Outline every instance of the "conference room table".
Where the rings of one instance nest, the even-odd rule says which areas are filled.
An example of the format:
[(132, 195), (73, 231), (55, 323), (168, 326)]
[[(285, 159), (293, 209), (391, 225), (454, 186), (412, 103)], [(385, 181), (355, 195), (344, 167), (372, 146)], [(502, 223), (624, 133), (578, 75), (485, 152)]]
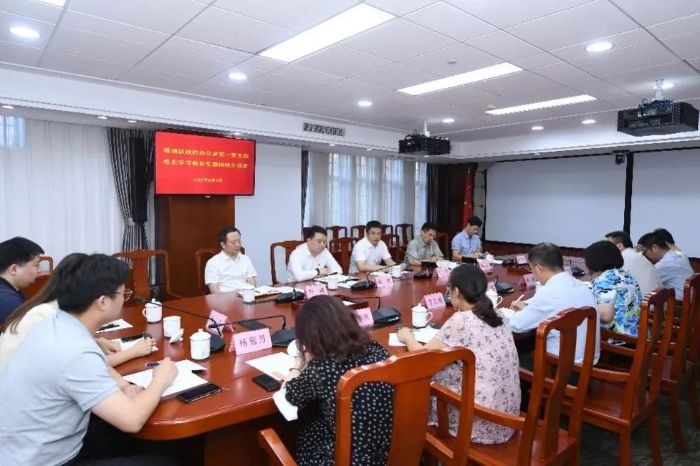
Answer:
[[(222, 387), (224, 391), (188, 404), (174, 398), (163, 400), (137, 436), (149, 440), (171, 440), (198, 437), (202, 446), (202, 464), (210, 465), (229, 464), (264, 464), (263, 453), (257, 444), (257, 431), (268, 426), (278, 427), (284, 430), (287, 424), (277, 411), (270, 394), (251, 380), (261, 372), (245, 362), (286, 349), (275, 347), (239, 356), (227, 350), (233, 333), (247, 330), (239, 325), (233, 325), (233, 332), (229, 329), (223, 332), (227, 345), (223, 351), (211, 354), (209, 359), (195, 362), (206, 368), (203, 378)], [(163, 322), (148, 324), (141, 313), (143, 306), (132, 305), (124, 309), (123, 317), (133, 328), (106, 333), (105, 337), (112, 338), (146, 332), (156, 338), (158, 349), (152, 355), (127, 362), (117, 368), (122, 375), (144, 370), (144, 362), (156, 361), (168, 356), (177, 361), (190, 358), (190, 335), (209, 324), (206, 318), (212, 309), (225, 314), (231, 322), (277, 315), (285, 315), (287, 327), (294, 327), (296, 309), (289, 303), (279, 304), (268, 298), (260, 298), (254, 304), (245, 304), (237, 293), (221, 293), (211, 295), (186, 298), (164, 302), (163, 316), (180, 315), (185, 338), (180, 342), (172, 344), (163, 336)], [(380, 297), (382, 307), (394, 307), (401, 312), (401, 325), (411, 325), (411, 308), (420, 302), (425, 294), (445, 291), (447, 282), (434, 276), (428, 279), (414, 279), (411, 272), (404, 272), (402, 279), (395, 280), (391, 287), (357, 291), (342, 288), (329, 292), (334, 295), (363, 299), (374, 309), (377, 301), (372, 296)], [(506, 295), (499, 307), (505, 307), (524, 293), (524, 299), (533, 296), (534, 290), (520, 291), (517, 285), (526, 269), (496, 265), (488, 280), (508, 282), (514, 286), (514, 292)], [(397, 331), (397, 324), (371, 329), (372, 337), (395, 355), (406, 351), (405, 347), (388, 347), (389, 333)], [(450, 306), (433, 311), (433, 323), (442, 324), (455, 310)], [(261, 321), (270, 326), (272, 334), (283, 326), (280, 318)], [(180, 308), (199, 315), (194, 316), (168, 309), (168, 305)]]

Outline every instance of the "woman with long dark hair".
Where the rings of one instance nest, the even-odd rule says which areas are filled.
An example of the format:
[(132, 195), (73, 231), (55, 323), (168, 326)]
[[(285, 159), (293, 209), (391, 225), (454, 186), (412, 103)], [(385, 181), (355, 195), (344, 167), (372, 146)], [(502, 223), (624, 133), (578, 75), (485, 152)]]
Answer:
[[(336, 387), (341, 376), (349, 370), (359, 366), (371, 364), (385, 359), (390, 355), (383, 347), (371, 339), (367, 331), (360, 327), (352, 311), (341, 303), (339, 299), (329, 296), (317, 296), (308, 300), (298, 312), (296, 319), (296, 340), (299, 353), (296, 366), (290, 373), (284, 387), (286, 399), (289, 403), (299, 408), (299, 418), (301, 425), (297, 446), (297, 462), (301, 465), (334, 465)], [(385, 465), (391, 438), (393, 391), (391, 386), (383, 383), (368, 383), (358, 388), (353, 395), (352, 410), (352, 465)]]
[[(440, 349), (457, 345), (469, 349), (476, 355), (476, 374), (475, 403), (485, 407), (511, 414), (519, 414), (521, 397), (518, 357), (511, 330), (507, 320), (499, 311), (495, 310), (490, 299), (486, 295), (487, 281), (483, 272), (473, 265), (465, 264), (454, 269), (450, 276), (451, 301), (456, 311), (443, 325), (437, 334), (425, 345), (417, 342), (411, 330), (405, 327), (398, 331), (398, 338), (406, 343), (410, 352), (421, 348)], [(472, 441), (483, 444), (493, 444), (507, 442), (513, 434), (513, 429), (497, 425), (475, 417), (472, 430)], [(436, 375), (434, 380), (459, 394), (461, 390), (461, 366), (452, 364)], [(452, 435), (456, 435), (459, 411), (449, 406), (449, 428)], [(431, 408), (430, 425), (437, 425), (436, 405), (434, 401)]]

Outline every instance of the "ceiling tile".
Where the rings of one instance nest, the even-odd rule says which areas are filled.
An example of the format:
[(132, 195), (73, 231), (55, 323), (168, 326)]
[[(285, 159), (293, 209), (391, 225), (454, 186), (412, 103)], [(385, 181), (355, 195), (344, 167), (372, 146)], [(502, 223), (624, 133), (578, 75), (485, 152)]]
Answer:
[(24, 46), (0, 41), (0, 62), (16, 63), (17, 64), (29, 66), (36, 66), (42, 54), (42, 49), (38, 48)]
[(449, 36), (460, 41), (464, 41), (496, 31), (496, 28), (454, 7), (443, 2), (438, 2), (407, 15), (405, 19), (438, 32)]
[(402, 16), (426, 6), (435, 2), (435, 0), (367, 0), (366, 3), (398, 16)]
[(169, 36), (163, 33), (102, 18), (72, 11), (67, 11), (60, 23), (60, 27), (88, 32), (99, 35), (113, 37), (122, 40), (155, 46), (159, 45), (166, 40)]
[(135, 64), (148, 54), (153, 48), (148, 45), (124, 41), (113, 38), (66, 28), (58, 27), (47, 50), (100, 59), (123, 64)]
[(679, 60), (658, 42), (651, 42), (646, 44), (630, 47), (620, 50), (613, 50), (608, 53), (603, 54), (589, 55), (581, 59), (576, 60), (571, 63), (591, 74), (599, 77), (628, 72), (632, 70), (645, 68), (673, 62)]
[(531, 72), (525, 71), (506, 76), (472, 84), (475, 87), (493, 94), (513, 97), (522, 96), (528, 101), (532, 101), (543, 100), (539, 97), (550, 96), (552, 99), (566, 96), (572, 94), (569, 90), (558, 85)]
[[(700, 98), (700, 80), (696, 79), (695, 80), (681, 84), (676, 87), (665, 93), (670, 98), (677, 101), (683, 101)], [(699, 107), (695, 103), (696, 108)]]
[(543, 51), (511, 35), (504, 31), (498, 31), (493, 33), (470, 40), (467, 44), (495, 56), (507, 61), (539, 54)]
[(401, 61), (414, 56), (454, 44), (454, 40), (402, 19), (391, 21), (369, 31), (345, 41), (343, 45), (368, 53), (394, 61)]
[(365, 82), (356, 81), (353, 77), (353, 79), (347, 79), (337, 84), (328, 86), (321, 89), (313, 90), (313, 93), (318, 95), (322, 98), (332, 99), (334, 96), (342, 102), (348, 102), (355, 105), (358, 100), (367, 98), (373, 100), (380, 98), (384, 98), (396, 94), (393, 90), (389, 90), (385, 88), (381, 88)]
[(252, 69), (259, 70), (264, 72), (268, 72), (278, 68), (284, 65), (284, 63), (274, 60), (259, 56), (254, 55), (240, 64), (236, 66), (241, 67), (248, 69)]
[(661, 39), (687, 34), (693, 32), (700, 31), (700, 14), (695, 14), (657, 24), (649, 27), (647, 29), (658, 38)]
[(0, 10), (9, 13), (53, 24), (57, 22), (64, 8), (55, 5), (51, 5), (43, 2), (27, 0), (4, 0), (0, 6)]
[(313, 85), (306, 82), (291, 78), (282, 75), (269, 73), (253, 80), (249, 80), (248, 85), (250, 88), (265, 92), (287, 95), (294, 95), (308, 91), (314, 87)]
[(222, 72), (230, 68), (234, 64), (207, 59), (199, 56), (179, 53), (164, 49), (158, 49), (139, 63), (139, 67), (163, 72), (187, 76), (199, 81), (205, 80)]
[(241, 15), (217, 8), (210, 7), (181, 30), (178, 35), (189, 39), (251, 53), (257, 53), (294, 35), (293, 31)]
[[(48, 39), (49, 39), (54, 28), (53, 24), (7, 13), (0, 11), (0, 41), (11, 43), (21, 46), (39, 48), (44, 48)], [(18, 37), (12, 34), (9, 29), (15, 26), (31, 28), (39, 33), (40, 37), (36, 39), (30, 39)]]
[[(402, 63), (442, 77), (454, 75), (498, 64), (504, 62), (502, 60), (465, 44), (459, 43), (409, 59)], [(451, 65), (446, 62), (456, 59), (457, 63)]]
[(174, 33), (206, 7), (205, 3), (195, 0), (71, 0), (68, 6), (69, 10), (88, 14), (169, 34)]
[[(656, 41), (650, 33), (643, 29), (635, 29), (633, 30), (605, 37), (598, 38), (594, 41), (590, 41), (552, 50), (550, 53), (566, 61), (571, 61), (590, 56), (603, 55), (607, 53), (611, 53), (625, 48)], [(612, 43), (614, 48), (609, 51), (597, 53), (590, 53), (586, 51), (586, 46), (591, 43), (597, 41), (608, 41)]]
[(342, 81), (344, 78), (339, 76), (314, 70), (295, 65), (289, 64), (271, 72), (271, 74), (277, 74), (318, 86), (322, 86)]
[(161, 72), (142, 68), (133, 68), (120, 78), (119, 81), (147, 86), (160, 89), (179, 91), (186, 91), (190, 89), (198, 83), (198, 81), (189, 77)]
[(47, 52), (42, 59), (41, 67), (68, 73), (114, 80), (129, 70), (130, 66), (86, 57), (82, 57), (58, 52)]
[(160, 47), (159, 51), (164, 50), (198, 57), (201, 59), (212, 60), (226, 63), (230, 66), (236, 65), (254, 56), (253, 55), (228, 48), (221, 47), (179, 37), (173, 37)]
[(554, 64), (560, 61), (557, 57), (545, 52), (546, 53), (540, 53), (536, 55), (532, 55), (527, 57), (514, 59), (510, 60), (510, 62), (526, 70), (533, 70), (537, 68)]
[[(636, 24), (611, 4), (604, 0), (598, 0), (534, 20), (509, 28), (508, 32), (528, 42), (545, 50), (551, 50), (574, 44), (582, 43), (630, 30), (639, 28)], [(526, 2), (530, 4), (534, 2)]]
[(535, 69), (533, 72), (538, 75), (555, 82), (564, 84), (572, 82), (584, 80), (592, 78), (590, 74), (577, 68), (574, 66), (564, 62), (560, 62), (555, 64)]
[(591, 0), (539, 0), (533, 1), (513, 0), (485, 1), (463, 0), (445, 0), (449, 3), (465, 11), (470, 14), (496, 26), (504, 28), (547, 15), (579, 5), (589, 2)]
[[(443, 106), (448, 105), (463, 107), (463, 106), (474, 107), (473, 103), (478, 102), (491, 102), (495, 100), (496, 96), (483, 90), (477, 88), (472, 85), (464, 85), (443, 91), (419, 96), (409, 96), (409, 98), (417, 103), (417, 105), (426, 106), (438, 104)], [(488, 104), (483, 105), (485, 108)], [(481, 108), (480, 104), (478, 107)]]
[(696, 0), (677, 0), (669, 1), (647, 0), (611, 0), (618, 6), (640, 23), (645, 26), (655, 24), (693, 14), (700, 13), (700, 3)]
[(700, 82), (700, 74), (686, 63), (680, 61), (655, 67), (651, 67), (637, 70), (631, 72), (614, 75), (606, 78), (606, 80), (630, 92), (643, 97), (652, 97), (654, 93), (653, 87), (657, 79), (665, 79), (666, 81), (674, 84), (674, 88), (664, 91), (669, 97), (674, 98), (674, 94), (684, 87), (695, 82)]
[(700, 30), (686, 35), (664, 39), (663, 42), (667, 46), (682, 59), (692, 59), (700, 57)]
[(599, 99), (606, 99), (623, 95), (627, 95), (628, 93), (622, 89), (614, 85), (596, 78), (586, 80), (567, 84), (568, 87), (577, 91), (580, 93), (590, 95)]
[(335, 45), (294, 62), (300, 66), (344, 77), (349, 77), (383, 67), (391, 63), (391, 61), (340, 45)]
[(332, 17), (344, 11), (357, 4), (358, 0), (297, 0), (293, 1), (285, 0), (264, 0), (264, 7), (259, 0), (216, 0), (214, 6), (279, 26), (296, 31), (303, 31)]
[(438, 79), (437, 75), (432, 74), (401, 64), (393, 64), (386, 67), (370, 72), (359, 75), (354, 77), (355, 80), (372, 84), (376, 86), (388, 89), (395, 90), (405, 87), (433, 80)]

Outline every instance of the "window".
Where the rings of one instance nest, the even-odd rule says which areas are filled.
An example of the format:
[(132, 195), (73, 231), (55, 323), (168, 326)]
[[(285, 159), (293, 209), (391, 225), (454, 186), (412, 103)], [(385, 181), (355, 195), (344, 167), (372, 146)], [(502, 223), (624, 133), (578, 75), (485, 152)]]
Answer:
[(25, 147), (26, 134), (25, 133), (25, 119), (21, 117), (7, 116), (0, 116), (0, 147), (17, 148)]

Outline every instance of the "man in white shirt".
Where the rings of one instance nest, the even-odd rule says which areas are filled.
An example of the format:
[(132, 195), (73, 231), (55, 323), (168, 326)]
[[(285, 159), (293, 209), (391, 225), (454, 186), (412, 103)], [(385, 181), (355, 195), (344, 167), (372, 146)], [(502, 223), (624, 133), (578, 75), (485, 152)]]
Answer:
[(660, 275), (662, 286), (666, 288), (674, 288), (676, 300), (680, 301), (683, 300), (685, 281), (694, 273), (687, 257), (676, 252), (670, 250), (665, 240), (661, 237), (654, 233), (648, 233), (639, 238), (639, 244), (645, 257), (654, 264)]
[(234, 291), (255, 286), (257, 273), (249, 257), (241, 252), (241, 233), (236, 227), (224, 227), (219, 234), (220, 245), (223, 251), (209, 259), (205, 267), (205, 282), (211, 293), (217, 293)]
[(307, 280), (320, 276), (327, 275), (333, 273), (342, 274), (342, 269), (338, 263), (327, 248), (327, 237), (326, 230), (322, 227), (314, 225), (307, 230), (306, 243), (298, 246), (291, 254), (288, 262), (287, 271), (287, 281), (292, 282)]
[[(589, 306), (597, 310), (597, 303), (591, 290), (582, 282), (576, 279), (563, 269), (563, 258), (559, 247), (550, 243), (540, 243), (529, 250), (528, 261), (533, 274), (542, 285), (531, 300), (526, 304), (521, 301), (517, 301), (512, 304), (513, 309), (505, 309), (504, 313), (509, 319), (511, 327), (514, 332), (521, 333), (537, 328), (542, 321), (555, 315), (564, 309)], [(575, 356), (577, 364), (582, 362), (585, 348), (586, 326), (585, 322), (578, 326)], [(560, 340), (558, 332), (552, 332), (548, 335), (547, 344), (547, 352), (558, 355)], [(599, 319), (596, 319), (596, 337), (594, 363), (598, 362), (600, 351), (600, 340)], [(529, 363), (523, 363), (523, 355), (521, 355), (521, 366), (527, 367)]]
[(349, 273), (354, 274), (361, 272), (371, 272), (382, 268), (382, 261), (387, 267), (396, 264), (392, 258), (385, 243), (381, 240), (382, 232), (382, 224), (378, 221), (368, 221), (366, 228), (366, 237), (357, 242), (352, 251)]
[(652, 263), (642, 254), (634, 249), (630, 236), (625, 231), (614, 231), (605, 235), (606, 239), (616, 245), (621, 252), (624, 262), (623, 269), (630, 273), (637, 282), (643, 295), (646, 295), (656, 289), (661, 287), (661, 279), (658, 271)]

